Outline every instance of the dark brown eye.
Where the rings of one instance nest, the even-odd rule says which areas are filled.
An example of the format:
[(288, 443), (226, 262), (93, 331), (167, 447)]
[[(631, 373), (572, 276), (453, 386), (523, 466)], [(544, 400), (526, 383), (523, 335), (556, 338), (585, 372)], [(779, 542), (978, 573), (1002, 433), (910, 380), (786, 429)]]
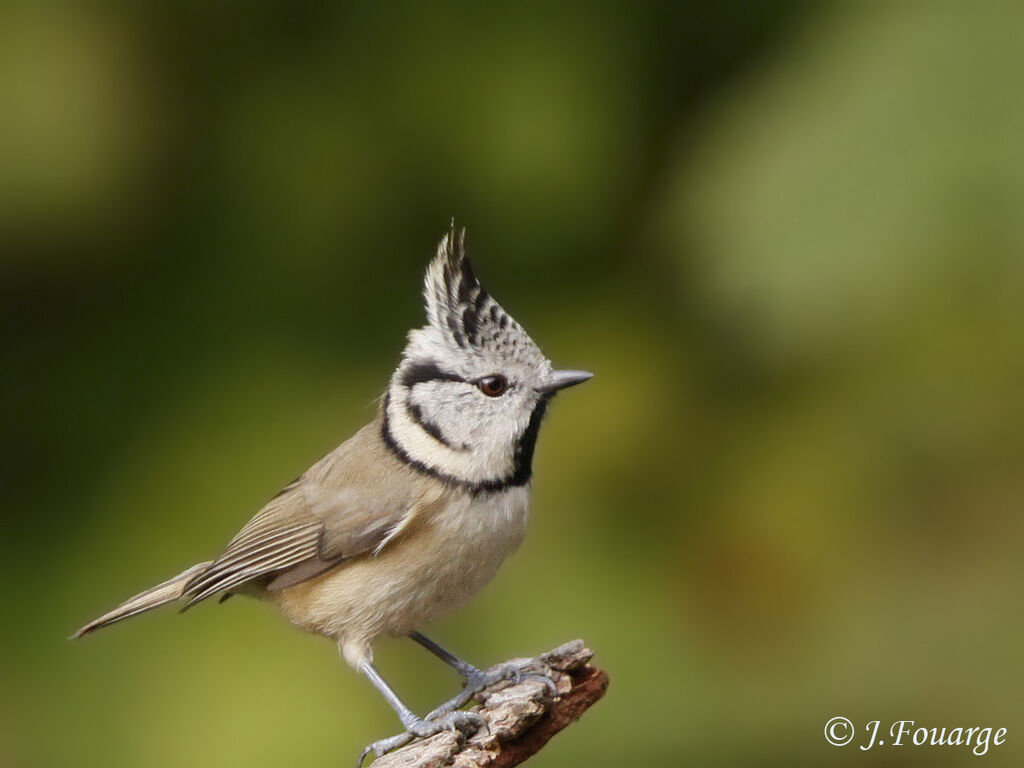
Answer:
[(497, 397), (504, 393), (507, 387), (507, 380), (502, 375), (493, 375), (481, 379), (478, 383), (478, 388), (486, 395), (490, 397)]

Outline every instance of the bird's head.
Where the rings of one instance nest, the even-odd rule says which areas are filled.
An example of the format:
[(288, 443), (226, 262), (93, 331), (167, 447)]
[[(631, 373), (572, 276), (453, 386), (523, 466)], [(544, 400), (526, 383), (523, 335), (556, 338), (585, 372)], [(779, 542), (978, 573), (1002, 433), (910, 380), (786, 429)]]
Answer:
[(547, 403), (557, 391), (591, 378), (590, 372), (555, 370), (525, 330), (486, 292), (475, 275), (465, 251), (464, 230), (456, 232), (454, 223), (439, 245), (437, 255), (427, 269), (424, 287), (428, 325), (411, 331), (400, 364), (392, 377), (385, 400), (384, 435), (393, 449), (419, 469), (464, 486), (482, 490), (496, 490), (529, 482), (534, 446)]

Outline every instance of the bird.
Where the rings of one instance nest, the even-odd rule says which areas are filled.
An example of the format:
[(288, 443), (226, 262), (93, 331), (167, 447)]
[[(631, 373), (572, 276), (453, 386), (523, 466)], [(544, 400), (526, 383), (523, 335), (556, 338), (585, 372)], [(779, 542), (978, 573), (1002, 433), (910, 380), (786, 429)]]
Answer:
[[(427, 268), (423, 288), (427, 324), (408, 332), (407, 342), (372, 421), (286, 486), (250, 519), (217, 558), (191, 566), (173, 578), (135, 596), (74, 632), (73, 639), (169, 603), (184, 601), (183, 610), (214, 596), (248, 595), (272, 604), (295, 626), (335, 641), (345, 662), (369, 680), (398, 715), (404, 731), (364, 748), (360, 761), (371, 751), (379, 756), (414, 739), (452, 728), (470, 734), (483, 724), (479, 716), (461, 709), (475, 693), (504, 678), (519, 678), (520, 670), (505, 664), (484, 672), (423, 635), (420, 627), (460, 607), (492, 579), (501, 564), (523, 541), (527, 523), (533, 460), (540, 425), (553, 395), (593, 377), (586, 371), (555, 369), (526, 331), (481, 285), (466, 253), (464, 228), (457, 232), (453, 219)], [(373, 663), (373, 642), (383, 636), (409, 637), (459, 672), (465, 681), (461, 692), (422, 718), (414, 713), (383, 678)]]

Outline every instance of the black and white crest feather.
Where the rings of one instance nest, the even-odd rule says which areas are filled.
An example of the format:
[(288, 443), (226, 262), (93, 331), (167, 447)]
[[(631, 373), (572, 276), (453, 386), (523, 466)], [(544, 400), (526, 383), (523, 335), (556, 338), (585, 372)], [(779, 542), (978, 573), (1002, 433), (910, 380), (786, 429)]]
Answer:
[(453, 346), (466, 351), (488, 351), (529, 364), (540, 364), (543, 359), (536, 346), (521, 327), (485, 290), (474, 273), (465, 248), (465, 229), (457, 230), (453, 222), (447, 234), (442, 238), (435, 258), (428, 268), (425, 280), (424, 293), (429, 324), (442, 333)]

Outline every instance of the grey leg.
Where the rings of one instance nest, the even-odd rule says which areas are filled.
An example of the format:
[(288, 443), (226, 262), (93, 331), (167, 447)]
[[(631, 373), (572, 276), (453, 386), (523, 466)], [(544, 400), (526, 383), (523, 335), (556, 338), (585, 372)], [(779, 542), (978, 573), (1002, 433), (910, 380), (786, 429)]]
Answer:
[(410, 638), (424, 647), (443, 661), (454, 668), (465, 677), (469, 677), (475, 674), (481, 674), (481, 671), (472, 665), (459, 658), (419, 632), (414, 632), (410, 634)]
[(360, 755), (357, 767), (361, 765), (367, 754), (372, 751), (378, 757), (393, 749), (403, 746), (417, 737), (424, 737), (436, 734), (444, 730), (459, 730), (465, 733), (474, 733), (485, 721), (476, 713), (451, 711), (429, 716), (425, 719), (418, 717), (405, 705), (372, 664), (367, 661), (360, 666), (360, 671), (368, 678), (398, 715), (406, 731), (395, 736), (375, 742), (367, 746)]
[(421, 721), (400, 699), (394, 691), (381, 676), (377, 669), (369, 662), (364, 662), (359, 670), (368, 678), (398, 715), (403, 725), (410, 730)]
[(552, 696), (557, 696), (557, 687), (548, 677), (537, 675), (523, 675), (520, 669), (512, 664), (503, 664), (488, 671), (484, 671), (459, 658), (419, 632), (412, 632), (410, 638), (424, 647), (462, 675), (465, 681), (464, 689), (459, 694), (442, 704), (428, 715), (428, 720), (434, 719), (455, 712), (468, 703), (476, 693), (501, 680), (513, 680), (517, 683), (525, 677), (539, 679), (547, 686)]

